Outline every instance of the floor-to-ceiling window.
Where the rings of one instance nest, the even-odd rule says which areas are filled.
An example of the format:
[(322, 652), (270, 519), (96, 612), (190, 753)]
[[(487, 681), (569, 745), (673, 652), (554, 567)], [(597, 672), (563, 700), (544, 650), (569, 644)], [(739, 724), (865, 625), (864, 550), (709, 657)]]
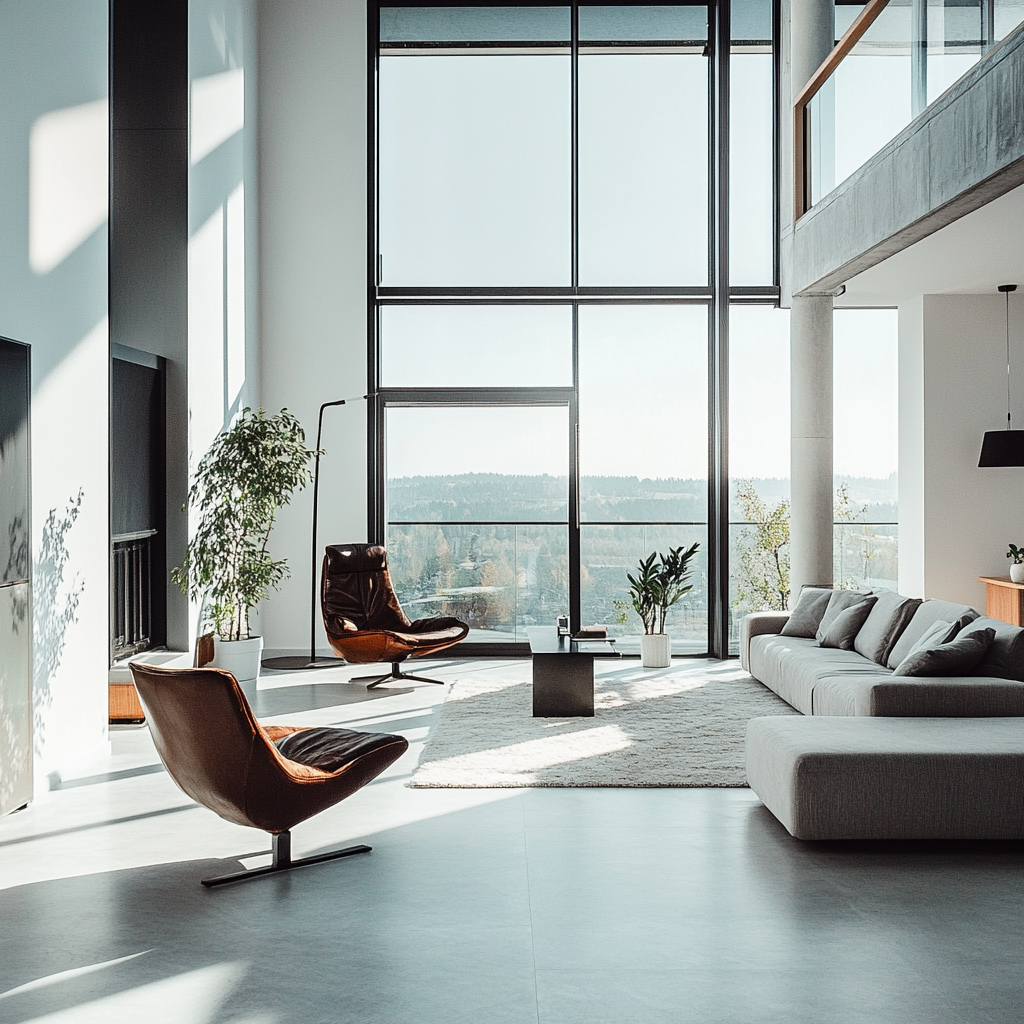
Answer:
[(788, 348), (777, 305), (775, 83), (773, 0), (733, 0), (732, 5), (384, 6), (370, 9), (374, 167), (371, 389), (377, 391), (372, 534), (388, 545), (393, 580), (410, 615), (457, 614), (471, 624), (470, 640), (523, 642), (526, 628), (569, 610), (575, 623), (603, 622), (625, 638), (641, 628), (627, 601), (627, 574), (648, 552), (700, 542), (691, 591), (674, 609), (669, 625), (676, 653), (726, 653), (737, 582), (736, 480), (730, 485), (730, 460), (749, 482), (788, 477)]

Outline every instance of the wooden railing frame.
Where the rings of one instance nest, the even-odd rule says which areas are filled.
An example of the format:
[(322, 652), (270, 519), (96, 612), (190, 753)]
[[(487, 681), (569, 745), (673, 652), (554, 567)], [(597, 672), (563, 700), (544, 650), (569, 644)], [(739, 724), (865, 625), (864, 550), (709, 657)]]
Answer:
[(799, 92), (793, 102), (794, 160), (793, 164), (794, 188), (794, 222), (800, 219), (811, 205), (807, 192), (808, 178), (806, 163), (807, 141), (806, 108), (810, 101), (863, 36), (888, 4), (890, 0), (870, 0), (830, 53)]

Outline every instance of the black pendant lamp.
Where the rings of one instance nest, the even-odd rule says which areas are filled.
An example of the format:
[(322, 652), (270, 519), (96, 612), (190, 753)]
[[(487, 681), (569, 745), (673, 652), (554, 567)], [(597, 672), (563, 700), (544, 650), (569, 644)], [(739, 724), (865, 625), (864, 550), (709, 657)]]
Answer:
[(985, 432), (978, 467), (1024, 467), (1024, 430), (1012, 430), (1010, 406), (1010, 358), (1009, 335), (1009, 294), (1017, 289), (1015, 284), (998, 285), (998, 290), (1006, 296), (1006, 342), (1007, 364), (1007, 429)]

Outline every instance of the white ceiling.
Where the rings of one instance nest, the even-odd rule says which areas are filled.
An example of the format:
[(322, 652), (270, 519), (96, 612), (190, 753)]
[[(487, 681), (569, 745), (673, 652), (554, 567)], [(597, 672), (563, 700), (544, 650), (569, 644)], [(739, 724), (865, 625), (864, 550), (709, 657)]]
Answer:
[(836, 299), (836, 306), (865, 305), (895, 305), (902, 299), (927, 294), (994, 294), (998, 284), (1009, 283), (1024, 285), (1024, 186), (1020, 186), (851, 279), (844, 295)]

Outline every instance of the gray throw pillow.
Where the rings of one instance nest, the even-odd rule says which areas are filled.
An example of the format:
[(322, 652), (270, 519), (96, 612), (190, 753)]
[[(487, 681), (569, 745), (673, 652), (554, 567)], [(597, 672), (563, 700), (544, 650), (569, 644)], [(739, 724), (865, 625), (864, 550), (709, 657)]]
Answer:
[(853, 650), (856, 637), (870, 613), (877, 600), (876, 596), (866, 596), (858, 603), (846, 608), (837, 615), (828, 627), (822, 639), (818, 642), (818, 646), (836, 648), (843, 650)]
[(895, 593), (880, 593), (868, 617), (855, 640), (854, 649), (863, 656), (876, 663), (885, 666), (890, 653), (922, 601), (916, 598), (907, 598)]
[(918, 608), (910, 622), (892, 649), (886, 663), (889, 668), (894, 669), (906, 658), (911, 649), (934, 622), (941, 620), (951, 623), (964, 618), (977, 618), (977, 613), (968, 606), (935, 599), (925, 599)]
[(781, 631), (781, 635), (786, 636), (814, 639), (818, 628), (833, 592), (831, 588), (815, 587), (803, 587), (800, 592), (797, 601)]
[(991, 628), (973, 629), (945, 643), (919, 650), (905, 658), (893, 672), (893, 676), (947, 676), (968, 674), (982, 662), (995, 636), (995, 630)]
[(972, 623), (971, 628), (990, 628), (994, 630), (995, 637), (984, 658), (973, 674), (1013, 680), (1024, 681), (1024, 629), (987, 617), (980, 617)]
[(815, 638), (820, 644), (832, 622), (843, 611), (859, 602), (872, 593), (869, 591), (837, 590), (831, 592), (828, 604), (816, 631)]
[(902, 661), (917, 653), (946, 643), (954, 638), (958, 630), (955, 623), (945, 620), (937, 620), (928, 627), (922, 635), (910, 648)]

